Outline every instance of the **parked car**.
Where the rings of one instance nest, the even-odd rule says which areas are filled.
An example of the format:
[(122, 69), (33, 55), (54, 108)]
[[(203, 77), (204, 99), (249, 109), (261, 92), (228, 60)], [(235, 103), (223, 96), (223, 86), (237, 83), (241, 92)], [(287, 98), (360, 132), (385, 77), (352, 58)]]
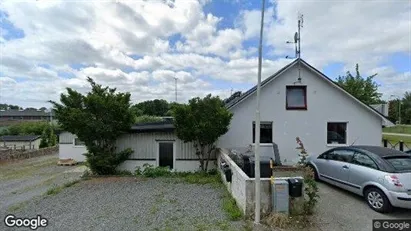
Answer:
[(411, 209), (411, 155), (403, 152), (392, 149), (376, 146), (349, 146), (347, 147), (339, 147), (328, 150), (317, 157), (310, 156), (307, 160), (308, 166), (312, 167), (317, 180), (321, 180), (357, 194), (363, 196), (370, 207), (374, 210), (381, 213), (390, 212), (393, 207), (398, 207)]

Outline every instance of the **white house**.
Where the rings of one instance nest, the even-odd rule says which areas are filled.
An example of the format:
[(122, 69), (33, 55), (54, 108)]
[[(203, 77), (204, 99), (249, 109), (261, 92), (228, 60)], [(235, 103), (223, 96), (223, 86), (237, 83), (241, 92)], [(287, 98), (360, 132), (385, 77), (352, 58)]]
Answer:
[[(123, 135), (117, 140), (116, 145), (118, 152), (127, 148), (131, 148), (133, 152), (127, 160), (119, 166), (119, 170), (125, 170), (134, 171), (137, 167), (141, 167), (146, 163), (155, 166), (167, 166), (177, 171), (195, 171), (199, 169), (199, 160), (192, 143), (185, 143), (176, 137), (174, 130), (174, 126), (171, 121), (163, 121), (159, 122), (139, 124), (132, 126), (129, 132)], [(67, 132), (60, 133), (60, 159), (72, 158), (78, 161), (85, 161), (84, 155), (87, 151), (82, 142), (77, 139), (75, 135)], [(209, 163), (210, 168), (215, 167), (216, 159), (214, 155)]]
[[(381, 145), (382, 139), (382, 126), (394, 125), (381, 114), (371, 107), (365, 104), (344, 90), (322, 73), (301, 59), (297, 59), (263, 81), (261, 85), (261, 106), (260, 110), (261, 122), (260, 138), (262, 149), (272, 149), (273, 142), (278, 145), (282, 164), (295, 164), (298, 160), (296, 137), (300, 138), (309, 154), (319, 154), (332, 147), (350, 145), (354, 143), (358, 145)], [(256, 86), (230, 102), (228, 108), (234, 114), (228, 132), (219, 139), (218, 146), (223, 148), (244, 147), (254, 143), (254, 123), (256, 116)]]
[[(261, 132), (262, 152), (269, 153), (273, 148), (273, 143), (277, 144), (282, 164), (293, 164), (298, 161), (296, 137), (300, 138), (304, 144), (309, 154), (319, 154), (332, 147), (349, 145), (353, 143), (364, 145), (381, 145), (382, 137), (382, 126), (394, 125), (376, 110), (360, 101), (342, 89), (330, 79), (301, 59), (297, 59), (279, 71), (262, 82), (261, 95)], [(156, 166), (168, 166), (178, 171), (191, 171), (199, 169), (199, 160), (195, 153), (195, 149), (191, 143), (185, 143), (176, 137), (171, 120), (156, 123), (140, 124), (131, 127), (130, 131), (119, 138), (116, 145), (119, 151), (129, 147), (135, 152), (119, 168), (132, 171), (146, 163)], [(230, 126), (229, 131), (218, 140), (217, 147), (223, 148), (246, 147), (254, 143), (254, 129), (256, 98), (256, 86), (228, 103), (227, 108), (234, 113)], [(71, 158), (83, 162), (86, 149), (74, 135), (65, 132), (60, 135), (60, 159)], [(215, 160), (210, 164), (215, 167)]]

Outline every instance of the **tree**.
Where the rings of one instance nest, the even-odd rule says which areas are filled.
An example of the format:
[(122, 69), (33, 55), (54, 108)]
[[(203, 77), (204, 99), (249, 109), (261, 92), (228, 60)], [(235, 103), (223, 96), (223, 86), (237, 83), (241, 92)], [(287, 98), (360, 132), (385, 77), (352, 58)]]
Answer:
[(359, 66), (360, 65), (356, 64), (356, 74), (354, 77), (348, 70), (345, 76), (339, 76), (337, 80), (337, 84), (339, 85), (348, 92), (368, 105), (373, 104), (377, 104), (382, 102), (381, 99), (382, 94), (378, 92), (378, 84), (374, 81), (374, 77), (377, 76), (377, 73), (370, 76), (364, 79), (360, 74), (359, 70)]
[(153, 100), (150, 100), (142, 102), (137, 104), (132, 107), (137, 116), (145, 115), (156, 116), (165, 116), (167, 112), (169, 109), (169, 105), (167, 101), (162, 99), (157, 99)]
[(49, 141), (48, 143), (49, 135), (48, 137), (46, 129), (44, 129), (41, 136), (41, 139), (39, 147), (41, 148), (45, 148), (49, 146)]
[(115, 142), (120, 135), (126, 133), (130, 128), (134, 121), (134, 117), (130, 109), (130, 93), (124, 93), (116, 92), (116, 88), (104, 87), (95, 83), (93, 79), (87, 78), (91, 86), (91, 91), (84, 95), (70, 88), (67, 88), (67, 93), (60, 96), (60, 103), (50, 101), (54, 107), (56, 119), (60, 122), (62, 129), (74, 134), (85, 143), (89, 153), (85, 154), (87, 163), (92, 172), (101, 175), (116, 173), (116, 167), (125, 160), (132, 152), (131, 148), (118, 152), (116, 149)]
[(17, 110), (21, 108), (22, 107), (20, 107), (16, 105), (1, 104), (0, 105), (0, 110), (5, 110), (12, 109)]
[(193, 142), (194, 146), (196, 149), (196, 154), (200, 160), (200, 167), (202, 171), (207, 171), (208, 165), (212, 151), (215, 149), (215, 143), (219, 137), (227, 132), (233, 114), (226, 109), (222, 100), (218, 97), (212, 97), (210, 93), (209, 95), (202, 99), (198, 97), (191, 99), (187, 105), (178, 105), (173, 109), (174, 123), (178, 137), (185, 142)]
[(48, 136), (49, 134), (48, 141), (49, 141), (48, 146), (51, 147), (55, 146), (57, 143), (57, 137), (54, 132), (52, 128), (50, 128), (49, 132)]
[(411, 92), (405, 92), (403, 98), (389, 101), (389, 114), (388, 116), (390, 120), (394, 121), (398, 121), (399, 119), (399, 103), (401, 103), (401, 124), (411, 124)]
[(402, 124), (411, 124), (411, 92), (405, 92), (404, 96), (401, 101), (402, 101), (401, 108), (401, 120)]

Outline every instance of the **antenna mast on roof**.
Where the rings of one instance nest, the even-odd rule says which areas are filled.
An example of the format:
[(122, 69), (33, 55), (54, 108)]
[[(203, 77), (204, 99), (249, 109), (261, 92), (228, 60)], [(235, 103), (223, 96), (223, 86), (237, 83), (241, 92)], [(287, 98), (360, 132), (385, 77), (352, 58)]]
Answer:
[(299, 13), (298, 14), (298, 30), (294, 35), (294, 42), (288, 41), (285, 43), (290, 44), (294, 43), (295, 47), (295, 57), (286, 56), (286, 58), (292, 58), (290, 59), (299, 58), (301, 57), (301, 43), (300, 45), (301, 37), (301, 28), (303, 28), (303, 14)]
[[(294, 43), (295, 47), (295, 57), (286, 56), (285, 58), (290, 58), (292, 59), (297, 58), (297, 59), (301, 58), (301, 29), (303, 26), (303, 14), (299, 13), (298, 14), (298, 30), (294, 35), (294, 42), (288, 41), (285, 43), (289, 44)], [(301, 83), (301, 72), (300, 61), (298, 64), (298, 78), (296, 82), (294, 82), (294, 84), (299, 83)]]

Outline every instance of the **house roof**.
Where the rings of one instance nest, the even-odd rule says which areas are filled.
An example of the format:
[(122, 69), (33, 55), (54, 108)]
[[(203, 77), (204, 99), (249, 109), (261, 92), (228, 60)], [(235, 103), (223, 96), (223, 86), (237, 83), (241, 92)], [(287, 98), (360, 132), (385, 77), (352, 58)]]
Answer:
[(139, 123), (132, 126), (130, 130), (133, 132), (137, 133), (150, 132), (170, 132), (174, 131), (175, 128), (172, 121), (166, 120), (164, 121), (155, 122), (143, 123)]
[(33, 141), (41, 138), (40, 137), (39, 135), (17, 135), (15, 136), (1, 136), (0, 139), (1, 142), (21, 141)]
[[(385, 125), (389, 125), (391, 126), (395, 124), (382, 114), (369, 105), (366, 104), (345, 90), (339, 85), (331, 79), (321, 72), (312, 66), (302, 59), (298, 58), (278, 71), (261, 82), (261, 89), (270, 82), (275, 79), (283, 73), (298, 63), (305, 65), (309, 69), (314, 72), (321, 77), (323, 77), (322, 79), (326, 81), (332, 85), (336, 88), (340, 90), (370, 111), (380, 117), (383, 121)], [(257, 86), (255, 86), (237, 98), (232, 100), (225, 105), (229, 109), (237, 105), (257, 91)]]
[[(50, 112), (41, 111), (37, 110), (30, 109), (22, 110), (12, 109), (8, 109), (10, 110), (0, 110), (0, 117), (11, 116), (43, 116), (45, 117), (50, 116)], [(54, 115), (53, 111), (52, 114), (53, 115)]]

